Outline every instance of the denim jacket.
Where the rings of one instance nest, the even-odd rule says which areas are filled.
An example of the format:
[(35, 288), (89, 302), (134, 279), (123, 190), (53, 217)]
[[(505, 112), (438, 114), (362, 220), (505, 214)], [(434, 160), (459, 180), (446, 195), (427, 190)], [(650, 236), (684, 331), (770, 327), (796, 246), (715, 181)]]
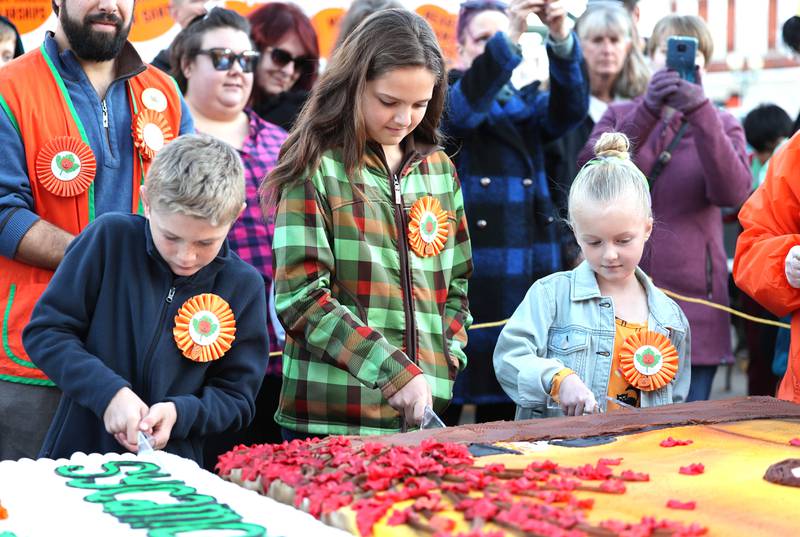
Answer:
[[(601, 295), (594, 273), (589, 264), (585, 261), (574, 270), (556, 273), (535, 282), (504, 328), (498, 340), (493, 357), (495, 371), (500, 384), (517, 405), (516, 419), (558, 416), (563, 413), (547, 404), (553, 376), (564, 367), (572, 369), (593, 393), (601, 408), (605, 410), (615, 336), (615, 312), (612, 298)], [(685, 401), (690, 385), (690, 337), (688, 321), (677, 304), (654, 286), (649, 277), (637, 266), (635, 275), (646, 290), (649, 313), (647, 329), (666, 335), (671, 341), (679, 354), (679, 367), (675, 379), (662, 389), (641, 393), (641, 407), (648, 407)]]

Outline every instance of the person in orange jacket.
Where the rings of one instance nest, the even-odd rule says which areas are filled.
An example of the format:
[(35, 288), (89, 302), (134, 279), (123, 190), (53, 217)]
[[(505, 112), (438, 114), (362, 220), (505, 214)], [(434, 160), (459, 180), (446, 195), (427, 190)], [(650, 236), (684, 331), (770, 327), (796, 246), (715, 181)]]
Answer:
[(740, 289), (777, 316), (792, 314), (792, 324), (788, 366), (777, 392), (778, 398), (800, 403), (800, 170), (800, 136), (796, 135), (774, 154), (770, 161), (765, 181), (744, 204), (739, 214), (739, 220), (744, 229), (737, 241), (733, 271), (734, 281)]

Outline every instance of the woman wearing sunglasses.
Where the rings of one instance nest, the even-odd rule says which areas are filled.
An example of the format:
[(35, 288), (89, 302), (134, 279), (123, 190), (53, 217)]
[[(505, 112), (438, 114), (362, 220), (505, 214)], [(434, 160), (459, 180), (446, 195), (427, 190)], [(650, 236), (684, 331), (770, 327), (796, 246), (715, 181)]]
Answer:
[[(268, 298), (273, 280), (271, 247), (274, 225), (271, 220), (265, 223), (260, 210), (257, 191), (261, 180), (275, 165), (280, 147), (287, 135), (284, 130), (263, 120), (252, 110), (246, 107), (250, 96), (259, 55), (254, 49), (249, 36), (250, 26), (246, 19), (231, 10), (216, 8), (203, 18), (193, 23), (178, 35), (173, 46), (172, 65), (178, 67), (172, 72), (193, 115), (196, 131), (217, 137), (237, 149), (244, 165), (246, 186), (246, 208), (232, 228), (228, 237), (229, 246), (244, 260), (254, 266), (263, 276)], [(218, 455), (241, 443), (281, 442), (280, 432), (272, 417), (277, 407), (280, 384), (280, 366), (271, 361), (256, 402), (256, 418), (250, 426), (237, 433), (210, 438), (206, 445), (205, 458), (208, 469), (213, 469)], [(270, 346), (277, 349), (274, 327), (268, 322)]]
[(290, 130), (299, 111), (305, 102), (309, 91), (316, 80), (318, 72), (319, 50), (317, 35), (309, 19), (298, 6), (290, 3), (271, 2), (254, 11), (249, 17), (252, 38), (261, 56), (255, 77), (256, 81), (251, 101), (253, 109), (265, 120)]

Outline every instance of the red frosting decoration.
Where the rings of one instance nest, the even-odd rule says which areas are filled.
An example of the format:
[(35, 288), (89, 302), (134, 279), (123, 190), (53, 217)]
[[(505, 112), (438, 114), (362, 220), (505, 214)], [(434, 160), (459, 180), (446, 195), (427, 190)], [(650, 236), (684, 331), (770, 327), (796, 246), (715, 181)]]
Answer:
[(680, 466), (679, 473), (685, 475), (699, 475), (704, 473), (704, 465), (701, 463), (696, 463), (681, 467)]
[(42, 186), (51, 193), (63, 197), (73, 197), (87, 190), (95, 177), (96, 169), (96, 160), (89, 146), (79, 139), (67, 136), (61, 136), (50, 140), (38, 152), (35, 165), (37, 178)]
[(693, 443), (693, 441), (689, 439), (687, 440), (681, 440), (673, 439), (671, 436), (659, 443), (660, 447), (666, 447), (685, 446), (689, 445)]
[(684, 510), (694, 510), (696, 507), (696, 502), (694, 501), (683, 502), (675, 499), (671, 499), (667, 502), (666, 506), (671, 509)]

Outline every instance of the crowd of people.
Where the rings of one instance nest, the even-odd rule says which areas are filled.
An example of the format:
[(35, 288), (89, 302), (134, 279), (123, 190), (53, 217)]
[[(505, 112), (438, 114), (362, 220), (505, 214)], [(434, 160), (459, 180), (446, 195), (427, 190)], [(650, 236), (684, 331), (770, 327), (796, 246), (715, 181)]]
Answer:
[[(761, 316), (793, 314), (800, 306), (800, 247), (793, 125), (788, 115), (774, 104), (758, 107), (741, 122), (708, 99), (701, 83), (715, 44), (701, 17), (672, 14), (660, 20), (647, 40), (639, 36), (637, 2), (593, 1), (572, 27), (562, 2), (551, 0), (468, 0), (461, 5), (456, 30), (458, 56), (450, 69), (430, 25), (394, 0), (354, 0), (324, 70), (315, 29), (300, 7), (271, 1), (246, 16), (194, 0), (171, 0), (169, 13), (182, 29), (172, 43), (147, 64), (128, 41), (134, 0), (53, 0), (57, 23), (40, 48), (24, 54), (13, 22), (0, 18), (0, 72), (0, 302), (4, 309), (0, 355), (0, 459), (67, 457), (76, 451), (137, 451), (144, 443), (214, 466), (218, 455), (238, 445), (342, 434), (387, 434), (418, 426), (431, 411), (455, 425), (465, 404), (476, 404), (478, 422), (616, 411), (620, 404), (643, 407), (708, 399), (717, 367), (734, 361), (730, 316), (724, 309), (668, 297), (669, 292), (728, 306), (730, 280), (723, 240), (723, 217), (743, 205), (733, 278), (746, 294), (736, 300)], [(777, 395), (800, 403), (800, 340), (791, 346), (774, 330), (748, 326), (744, 332), (758, 393)], [(525, 58), (519, 42), (534, 14), (545, 30), (548, 78), (517, 88), (511, 76)], [(675, 35), (697, 42), (694, 72), (689, 78), (668, 65), (668, 41)], [(789, 364), (773, 371), (772, 351)]]

